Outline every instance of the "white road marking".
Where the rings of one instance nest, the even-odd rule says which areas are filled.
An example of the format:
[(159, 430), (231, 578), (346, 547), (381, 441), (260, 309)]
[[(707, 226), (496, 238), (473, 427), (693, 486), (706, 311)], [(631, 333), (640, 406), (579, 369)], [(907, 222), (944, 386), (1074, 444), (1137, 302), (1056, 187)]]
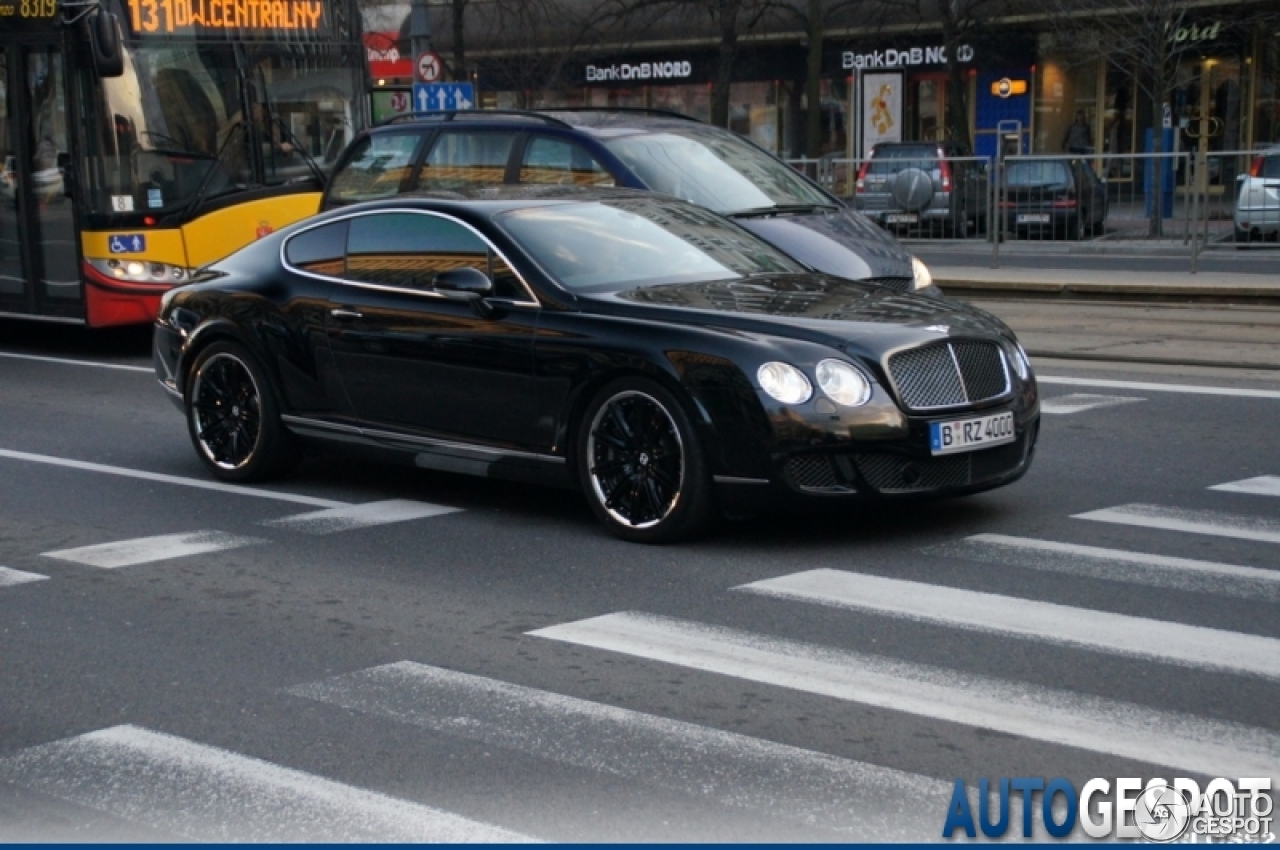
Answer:
[(532, 635), (886, 709), (1217, 776), (1238, 775), (1280, 776), (1280, 733), (1080, 694), (998, 679), (662, 617), (627, 612), (613, 614), (532, 631)]
[(188, 478), (107, 465), (18, 451), (0, 449), (0, 458), (45, 464), (182, 486), (246, 496), (328, 508), (347, 506), (349, 503), (294, 494), (277, 492), (205, 480)]
[(1009, 635), (1125, 656), (1133, 656), (1190, 666), (1280, 679), (1280, 640), (1258, 636), (1025, 599), (829, 569), (817, 569), (738, 586), (736, 590), (945, 625), (963, 629)]
[(430, 807), (383, 795), (174, 736), (126, 724), (23, 750), (0, 762), (0, 776), (7, 781), (132, 821), (201, 841), (232, 842), (504, 842), (528, 840), (522, 835)]
[(1280, 399), (1280, 391), (1236, 388), (1126, 381), (1038, 375), (1037, 382), (1044, 384), (1063, 385), (1177, 393), (1272, 399)]
[(902, 816), (901, 800), (918, 801), (921, 812), (945, 811), (952, 789), (952, 783), (675, 720), (434, 667), (403, 661), (289, 689), (292, 694), (502, 748), (738, 808), (772, 812), (790, 820), (858, 834), (868, 840), (922, 840), (935, 837), (937, 822), (931, 813), (924, 824)]
[(1076, 514), (1074, 518), (1159, 529), (1273, 543), (1280, 543), (1280, 522), (1259, 517), (1235, 515), (1213, 511), (1172, 508), (1155, 505), (1136, 503)]
[(1065, 396), (1041, 400), (1041, 412), (1046, 414), (1067, 415), (1094, 409), (1120, 405), (1128, 403), (1146, 401), (1142, 398), (1088, 394), (1070, 394)]
[(0, 566), (0, 587), (9, 586), (44, 580), (46, 580), (50, 577), (41, 574), (33, 573)]
[(1079, 576), (1217, 595), (1280, 601), (1280, 571), (1176, 557), (996, 534), (978, 534), (957, 542), (929, 547), (922, 551), (928, 553)]
[(264, 521), (260, 525), (318, 535), (327, 534), (365, 527), (437, 516), (457, 512), (461, 509), (410, 500), (386, 500), (376, 502), (346, 506)]
[(146, 373), (154, 375), (156, 371), (151, 367), (144, 367), (79, 360), (35, 355), (0, 352), (0, 357), (69, 365), (84, 366)]
[(1253, 478), (1211, 486), (1211, 490), (1242, 493), (1269, 496), (1280, 496), (1280, 476), (1273, 476), (1266, 475)]
[(265, 542), (260, 538), (245, 537), (217, 531), (198, 531), (141, 538), (42, 553), (43, 557), (55, 558), (100, 568), (111, 569), (212, 552), (227, 550)]

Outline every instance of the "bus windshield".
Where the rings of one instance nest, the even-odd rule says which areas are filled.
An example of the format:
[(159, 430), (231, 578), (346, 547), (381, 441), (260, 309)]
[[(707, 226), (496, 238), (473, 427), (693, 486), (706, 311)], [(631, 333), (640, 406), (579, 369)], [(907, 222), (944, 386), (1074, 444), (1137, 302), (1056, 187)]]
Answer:
[(261, 44), (190, 40), (136, 44), (126, 50), (125, 74), (85, 92), (87, 120), (80, 131), (86, 134), (81, 149), (85, 152), (82, 197), (89, 220), (103, 226), (124, 215), (143, 213), (173, 221), (173, 215), (195, 214), (200, 203), (240, 190), (310, 179), (329, 167), (359, 126), (359, 116), (353, 112), (363, 82), (350, 50), (337, 45)]

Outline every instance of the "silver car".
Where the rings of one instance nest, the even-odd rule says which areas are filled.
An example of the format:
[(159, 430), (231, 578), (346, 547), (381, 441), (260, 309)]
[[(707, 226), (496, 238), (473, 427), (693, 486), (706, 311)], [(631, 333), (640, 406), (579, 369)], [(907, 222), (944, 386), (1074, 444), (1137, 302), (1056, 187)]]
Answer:
[(1280, 145), (1264, 151), (1254, 158), (1248, 173), (1239, 177), (1239, 186), (1234, 215), (1235, 240), (1240, 243), (1264, 239), (1274, 239), (1280, 236)]

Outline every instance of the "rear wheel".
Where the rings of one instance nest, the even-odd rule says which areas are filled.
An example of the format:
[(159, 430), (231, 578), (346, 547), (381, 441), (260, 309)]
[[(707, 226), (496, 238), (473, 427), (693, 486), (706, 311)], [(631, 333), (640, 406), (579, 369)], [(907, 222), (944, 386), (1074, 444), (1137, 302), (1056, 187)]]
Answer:
[(710, 478), (701, 445), (685, 413), (674, 397), (658, 383), (639, 377), (621, 379), (606, 386), (587, 408), (578, 431), (577, 462), (580, 482), (596, 516), (616, 536), (633, 542), (664, 543), (695, 536), (707, 528), (714, 513)]
[(189, 434), (201, 460), (215, 477), (225, 481), (244, 482), (265, 480), (286, 471), (299, 458), (297, 447), (280, 420), (278, 403), (264, 372), (254, 356), (242, 345), (229, 341), (213, 343), (198, 356), (191, 370), (186, 401)]

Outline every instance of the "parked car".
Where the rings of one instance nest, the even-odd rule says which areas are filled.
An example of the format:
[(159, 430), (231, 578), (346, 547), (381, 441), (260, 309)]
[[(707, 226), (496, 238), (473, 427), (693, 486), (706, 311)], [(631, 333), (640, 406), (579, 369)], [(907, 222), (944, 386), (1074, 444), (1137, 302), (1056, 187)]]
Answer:
[(1010, 483), (1027, 472), (1040, 420), (1037, 387), (1027, 358), (1012, 332), (996, 318), (970, 305), (814, 273), (735, 223), (696, 205), (637, 191), (496, 189), (488, 201), (409, 197), (337, 209), (272, 234), (204, 270), (196, 281), (165, 294), (155, 328), (154, 363), (162, 387), (185, 415), (196, 454), (214, 477), (231, 483), (268, 479), (290, 468), (302, 440), (333, 447), (359, 443), (400, 452), (419, 467), (578, 486), (603, 524), (623, 539), (653, 543), (695, 535), (722, 509), (742, 513), (784, 496), (815, 500), (968, 494)]
[(739, 135), (674, 113), (645, 110), (564, 109), (541, 112), (491, 110), (431, 113), (406, 116), (358, 135), (338, 162), (321, 206), (325, 209), (422, 190), (468, 191), (497, 184), (614, 186), (653, 191), (684, 199), (728, 216), (809, 267), (846, 278), (873, 281), (897, 290), (928, 289), (933, 283), (927, 267), (893, 239), (791, 167)]
[(1280, 145), (1261, 151), (1253, 160), (1247, 174), (1239, 176), (1238, 180), (1240, 184), (1234, 212), (1234, 232), (1236, 242), (1247, 242), (1267, 238), (1280, 238)]
[(1011, 160), (1004, 165), (1004, 188), (1000, 208), (1005, 220), (1005, 231), (1012, 235), (1082, 240), (1085, 235), (1104, 232), (1109, 209), (1107, 186), (1084, 160), (1070, 158)]
[(956, 143), (887, 142), (874, 145), (868, 159), (861, 165), (855, 184), (854, 207), (890, 230), (920, 232), (935, 236), (953, 235), (960, 236), (985, 229), (990, 203), (989, 169), (985, 161), (975, 159), (967, 148)]

